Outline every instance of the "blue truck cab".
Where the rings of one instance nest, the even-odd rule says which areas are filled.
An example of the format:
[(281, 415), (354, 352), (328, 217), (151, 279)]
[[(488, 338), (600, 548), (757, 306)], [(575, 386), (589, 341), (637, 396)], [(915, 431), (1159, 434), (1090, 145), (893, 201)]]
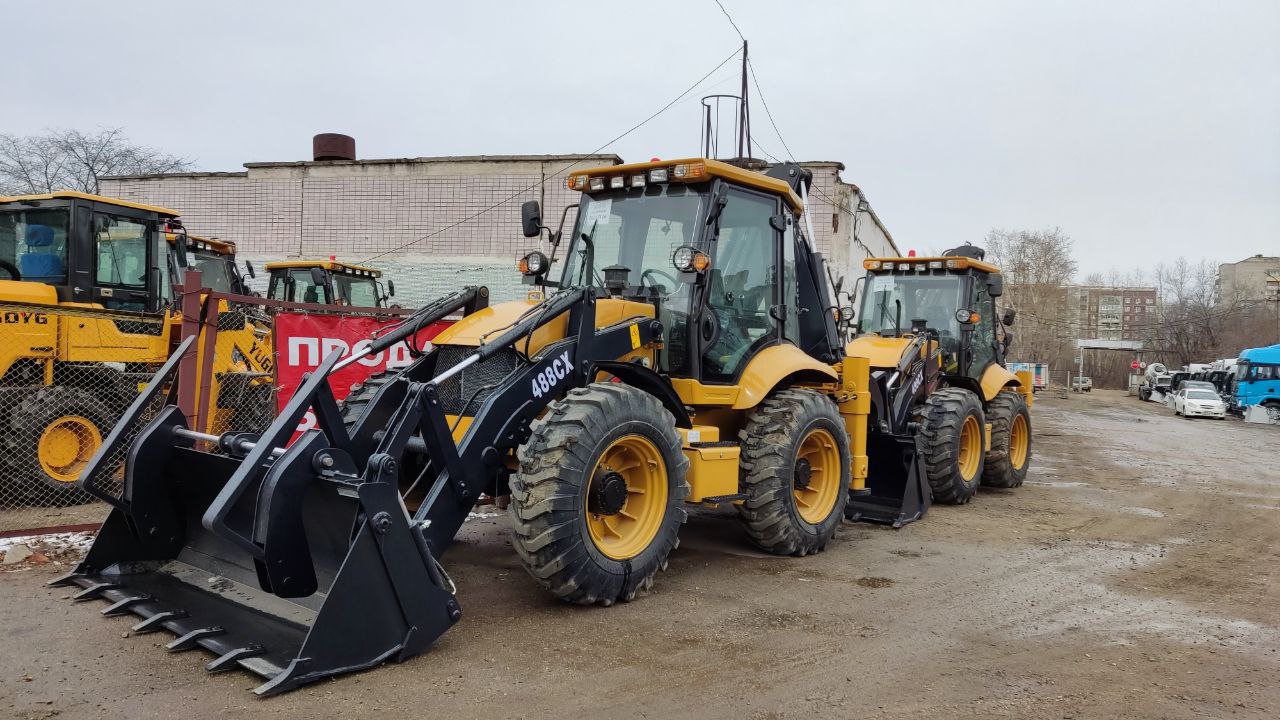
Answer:
[(1240, 409), (1256, 405), (1274, 405), (1280, 408), (1280, 343), (1266, 347), (1245, 349), (1240, 353), (1231, 394), (1232, 405)]

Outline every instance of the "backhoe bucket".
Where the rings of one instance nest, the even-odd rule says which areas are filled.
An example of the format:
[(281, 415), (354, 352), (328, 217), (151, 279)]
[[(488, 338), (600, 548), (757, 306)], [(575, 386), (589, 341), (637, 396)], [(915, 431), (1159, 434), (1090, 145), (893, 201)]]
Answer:
[(860, 493), (851, 490), (845, 513), (847, 519), (890, 524), (896, 528), (920, 518), (924, 515), (931, 501), (931, 493), (914, 437), (877, 433), (869, 433), (867, 448), (870, 469), (865, 490)]
[[(176, 404), (165, 404), (148, 423), (146, 417), (167, 384), (171, 389), (179, 357), (192, 345), (187, 339), (153, 379), (87, 466), (80, 487), (114, 506), (88, 554), (75, 570), (50, 584), (79, 588), (72, 599), (107, 601), (103, 615), (136, 615), (135, 633), (165, 630), (176, 637), (165, 646), (172, 652), (201, 648), (216, 656), (206, 667), (210, 672), (241, 668), (262, 678), (258, 695), (276, 694), (322, 678), (408, 658), (424, 650), (462, 614), (436, 562), (401, 500), (395, 478), (396, 462), (374, 453), (362, 469), (340, 447), (349, 441), (326, 379), (342, 353), (335, 350), (304, 383), (261, 438), (231, 434), (218, 437), (190, 431)], [(309, 430), (290, 445), (289, 440), (308, 407), (313, 407), (322, 430)], [(119, 463), (107, 459), (124, 456), (124, 486), (114, 493)]]

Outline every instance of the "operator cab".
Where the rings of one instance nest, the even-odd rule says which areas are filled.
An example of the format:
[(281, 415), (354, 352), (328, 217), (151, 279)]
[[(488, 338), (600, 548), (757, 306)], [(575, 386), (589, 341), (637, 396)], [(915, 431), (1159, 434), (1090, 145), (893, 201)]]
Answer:
[[(169, 258), (174, 251), (161, 237), (162, 227), (177, 223), (178, 213), (168, 209), (72, 191), (61, 191), (38, 195), (0, 197), (0, 298), (32, 302), (84, 303), (117, 310), (158, 312), (172, 300), (171, 278), (176, 264)], [(35, 286), (44, 286), (54, 292), (41, 291)]]
[[(787, 162), (765, 174), (711, 159), (685, 159), (603, 167), (568, 175), (567, 188), (582, 193), (570, 236), (560, 249), (561, 233), (543, 228), (537, 201), (525, 203), (524, 234), (532, 238), (547, 230), (552, 239), (552, 258), (532, 252), (519, 263), (527, 282), (553, 288), (592, 287), (598, 296), (653, 303), (663, 332), (657, 367), (662, 373), (719, 384), (735, 384), (749, 361), (768, 346), (790, 343), (823, 362), (833, 362), (840, 354), (831, 312), (801, 313), (800, 308), (831, 308), (821, 256), (814, 251), (799, 223), (803, 207), (800, 194), (812, 180), (810, 172)], [(556, 249), (563, 250), (563, 259), (555, 259)]]
[[(998, 268), (984, 261), (984, 252), (975, 246), (967, 245), (946, 252), (940, 257), (869, 258), (862, 263), (867, 271), (855, 333), (860, 336), (873, 335), (889, 339), (925, 331), (937, 337), (944, 375), (978, 379), (992, 362), (1003, 364), (1004, 352), (1012, 337), (1006, 330), (1003, 343), (998, 340), (995, 299), (1003, 294), (1003, 280)], [(1010, 309), (1002, 320), (1004, 326), (1012, 326), (1014, 315)]]
[(387, 302), (395, 293), (394, 284), (389, 280), (384, 287), (380, 279), (383, 273), (376, 269), (330, 260), (309, 260), (272, 262), (265, 265), (269, 273), (268, 295), (269, 299), (306, 303), (359, 307), (387, 307)]
[[(232, 242), (196, 236), (185, 237), (187, 264), (190, 268), (201, 272), (201, 286), (216, 292), (244, 295), (252, 294), (236, 263), (236, 245)], [(185, 277), (185, 270), (177, 258), (177, 253), (171, 253), (171, 274), (180, 281)], [(169, 228), (166, 238), (171, 247), (184, 238), (179, 228)], [(254, 272), (252, 266), (246, 261), (246, 269), (252, 278)]]

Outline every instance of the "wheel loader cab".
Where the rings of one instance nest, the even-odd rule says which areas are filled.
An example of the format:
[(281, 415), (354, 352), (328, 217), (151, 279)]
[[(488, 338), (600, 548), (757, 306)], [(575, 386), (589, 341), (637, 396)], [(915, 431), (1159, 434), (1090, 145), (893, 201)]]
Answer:
[(250, 291), (236, 264), (236, 247), (234, 243), (211, 238), (184, 235), (178, 232), (168, 232), (164, 234), (172, 250), (177, 251), (176, 243), (181, 242), (185, 245), (186, 267), (178, 258), (178, 252), (170, 252), (171, 266), (170, 271), (179, 282), (184, 278), (187, 267), (201, 271), (201, 285), (213, 291), (233, 294), (248, 295)]
[(178, 213), (162, 208), (70, 191), (40, 195), (0, 197), (0, 299), (27, 301), (49, 295), (26, 284), (39, 285), (52, 289), (57, 303), (81, 303), (116, 310), (156, 312), (172, 301), (170, 245), (161, 240), (160, 224), (174, 220)]
[(265, 267), (269, 271), (268, 295), (271, 299), (305, 303), (360, 307), (386, 307), (387, 302), (394, 293), (394, 286), (390, 284), (384, 287), (380, 281), (382, 274), (379, 270), (331, 260), (323, 261), (288, 261), (267, 263)]
[[(563, 271), (552, 287), (594, 287), (604, 295), (653, 304), (663, 333), (656, 369), (670, 376), (712, 385), (738, 385), (745, 370), (761, 351), (776, 345), (791, 345), (820, 362), (833, 362), (837, 356), (834, 326), (825, 296), (820, 256), (812, 251), (797, 223), (802, 208), (795, 183), (810, 181), (807, 172), (788, 164), (774, 177), (712, 160), (692, 159), (608, 167), (569, 176), (568, 187), (582, 192), (576, 220), (564, 250)], [(819, 312), (801, 312), (801, 308), (820, 308)]]
[[(977, 389), (991, 365), (1003, 365), (1003, 352), (998, 340), (995, 300), (1003, 290), (998, 268), (975, 258), (959, 256), (937, 257), (873, 258), (863, 261), (867, 271), (855, 330), (858, 336), (886, 339), (901, 338), (924, 328), (937, 339), (942, 373), (950, 383)], [(869, 348), (878, 345), (874, 340), (854, 341), (852, 347)], [(898, 358), (890, 352), (882, 362), (897, 364)]]

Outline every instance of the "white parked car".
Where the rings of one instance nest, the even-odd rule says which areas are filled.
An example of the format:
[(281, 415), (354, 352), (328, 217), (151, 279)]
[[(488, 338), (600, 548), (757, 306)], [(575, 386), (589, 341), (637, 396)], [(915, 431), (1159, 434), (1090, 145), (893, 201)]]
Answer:
[(1174, 412), (1188, 418), (1195, 416), (1209, 417), (1223, 419), (1226, 413), (1226, 406), (1218, 394), (1212, 390), (1196, 387), (1189, 387), (1183, 386), (1174, 396)]

